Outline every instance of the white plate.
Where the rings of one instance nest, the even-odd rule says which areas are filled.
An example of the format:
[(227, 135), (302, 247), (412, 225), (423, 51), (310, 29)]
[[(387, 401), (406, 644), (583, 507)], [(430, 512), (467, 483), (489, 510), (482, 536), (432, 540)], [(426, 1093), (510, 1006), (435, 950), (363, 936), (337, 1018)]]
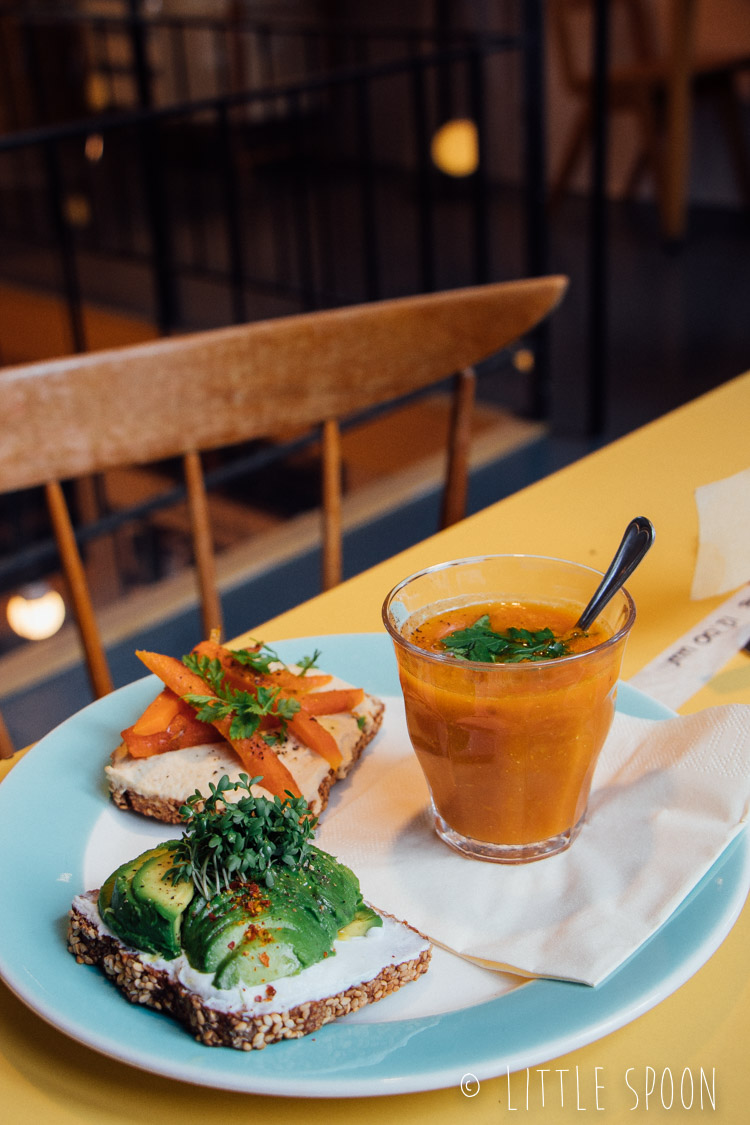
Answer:
[[(65, 948), (66, 916), (73, 895), (94, 885), (117, 864), (175, 830), (115, 809), (107, 800), (102, 766), (124, 727), (130, 724), (159, 689), (155, 677), (147, 677), (89, 706), (47, 736), (17, 764), (0, 787), (0, 899), (5, 905), (0, 941), (0, 977), (39, 1016), (78, 1041), (113, 1058), (154, 1073), (209, 1087), (297, 1097), (355, 1097), (393, 1094), (458, 1085), (466, 1073), (482, 1079), (542, 1063), (609, 1033), (658, 1003), (692, 975), (721, 943), (740, 912), (750, 886), (750, 851), (742, 833), (664, 926), (615, 974), (597, 988), (550, 981), (527, 981), (480, 969), (437, 949), (429, 974), (395, 996), (299, 1040), (281, 1042), (259, 1053), (202, 1047), (171, 1019), (128, 1004), (96, 968), (79, 966)], [(398, 680), (389, 639), (383, 634), (307, 638), (274, 646), (287, 661), (321, 649), (321, 667), (384, 697), (398, 695)], [(631, 714), (660, 719), (671, 712), (622, 683), (617, 707)], [(36, 811), (38, 828), (29, 832), (29, 808)], [(378, 753), (376, 740), (367, 753)]]

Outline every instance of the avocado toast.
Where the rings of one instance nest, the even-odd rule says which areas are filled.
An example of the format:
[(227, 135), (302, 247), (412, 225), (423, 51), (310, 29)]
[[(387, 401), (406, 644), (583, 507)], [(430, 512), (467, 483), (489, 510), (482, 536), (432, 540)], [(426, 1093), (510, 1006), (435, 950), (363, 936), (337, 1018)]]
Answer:
[(392, 993), (427, 970), (431, 954), (430, 942), (406, 924), (378, 912), (363, 901), (356, 875), (311, 843), (315, 820), (302, 798), (267, 799), (252, 792), (256, 779), (245, 775), (236, 783), (223, 776), (207, 798), (197, 791), (182, 810), (186, 824), (181, 838), (169, 840), (118, 867), (98, 890), (75, 897), (70, 913), (68, 947), (80, 963), (99, 966), (129, 1000), (174, 1016), (205, 1045), (254, 1050), (281, 1039), (300, 1037), (345, 1014)]

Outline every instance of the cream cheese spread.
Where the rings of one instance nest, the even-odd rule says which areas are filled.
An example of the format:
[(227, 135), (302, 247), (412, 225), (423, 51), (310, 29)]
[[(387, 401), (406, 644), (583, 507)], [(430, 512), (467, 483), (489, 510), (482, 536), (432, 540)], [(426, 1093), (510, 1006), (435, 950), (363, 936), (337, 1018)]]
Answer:
[[(200, 972), (192, 968), (184, 955), (168, 960), (136, 950), (142, 961), (201, 997), (206, 1006), (225, 1012), (247, 1012), (256, 1015), (289, 1010), (299, 1005), (337, 995), (352, 987), (372, 980), (388, 966), (401, 964), (414, 959), (430, 947), (430, 942), (411, 927), (383, 914), (383, 926), (370, 928), (364, 935), (334, 942), (334, 954), (294, 975), (269, 981), (268, 996), (264, 985), (245, 986), (224, 990), (217, 989), (212, 985), (213, 974)], [(101, 920), (96, 903), (96, 891), (74, 897), (73, 907), (105, 936), (116, 937)]]

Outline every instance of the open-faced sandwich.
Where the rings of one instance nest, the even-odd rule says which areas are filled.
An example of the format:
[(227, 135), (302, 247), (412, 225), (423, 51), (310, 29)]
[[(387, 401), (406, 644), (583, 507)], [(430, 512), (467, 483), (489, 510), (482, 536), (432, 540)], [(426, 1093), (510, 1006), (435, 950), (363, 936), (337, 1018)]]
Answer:
[(169, 823), (180, 823), (180, 808), (195, 790), (205, 792), (225, 774), (235, 781), (242, 772), (263, 777), (261, 793), (272, 796), (302, 796), (316, 815), (325, 807), (332, 783), (345, 777), (382, 724), (383, 702), (363, 690), (314, 668), (318, 653), (286, 666), (269, 647), (259, 644), (240, 650), (229, 649), (213, 639), (201, 643), (183, 660), (156, 653), (139, 651), (140, 660), (165, 684), (161, 692), (134, 724), (122, 732), (122, 743), (114, 751), (105, 772), (115, 804)]
[(168, 841), (123, 864), (96, 890), (75, 897), (70, 912), (68, 946), (79, 962), (100, 967), (129, 1001), (161, 1011), (183, 1023), (202, 1044), (251, 1050), (285, 1038), (300, 1037), (341, 1016), (388, 995), (427, 971), (431, 954), (430, 942), (405, 923), (379, 913), (363, 901), (358, 880), (351, 870), (310, 842), (315, 822), (302, 798), (269, 799), (252, 793), (253, 778), (244, 775), (234, 784), (225, 775), (207, 797), (195, 792), (182, 811), (185, 825), (181, 839)]

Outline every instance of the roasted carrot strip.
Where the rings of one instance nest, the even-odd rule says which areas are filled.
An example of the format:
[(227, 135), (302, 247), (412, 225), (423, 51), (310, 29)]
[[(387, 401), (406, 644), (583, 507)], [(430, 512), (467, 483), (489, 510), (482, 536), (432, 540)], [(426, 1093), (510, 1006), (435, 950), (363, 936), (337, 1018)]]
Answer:
[[(256, 734), (249, 738), (233, 739), (230, 734), (231, 719), (227, 717), (215, 720), (211, 725), (229, 742), (250, 776), (262, 775), (264, 788), (275, 795), (283, 797), (288, 790), (295, 796), (302, 795), (290, 772), (260, 735)], [(180, 697), (191, 695), (211, 696), (216, 695), (199, 675), (191, 671), (177, 659), (166, 655), (139, 650), (136, 654), (146, 666)]]
[(263, 679), (270, 686), (279, 686), (284, 695), (305, 695), (312, 691), (326, 686), (333, 679), (332, 675), (327, 674), (300, 675), (285, 669), (278, 669), (268, 673)]
[(175, 748), (172, 740), (167, 731), (156, 732), (148, 735), (140, 735), (135, 733), (134, 726), (121, 731), (121, 737), (129, 755), (134, 758), (146, 758), (171, 751)]
[(217, 732), (212, 725), (198, 720), (192, 707), (166, 687), (146, 709), (136, 723), (120, 733), (131, 757), (143, 758), (188, 747), (217, 741)]
[(161, 692), (146, 709), (131, 729), (138, 735), (149, 735), (166, 731), (179, 710), (179, 697), (167, 687)]
[(326, 691), (317, 691), (304, 695), (300, 701), (300, 708), (308, 714), (317, 715), (333, 714), (353, 710), (362, 700), (364, 696), (364, 690), (360, 688), (352, 688), (350, 689), (337, 689)]
[(310, 749), (322, 756), (335, 770), (341, 765), (342, 755), (335, 739), (326, 728), (322, 726), (314, 716), (308, 714), (303, 711), (299, 711), (288, 721), (287, 728), (289, 732)]
[(122, 738), (131, 757), (144, 758), (185, 748), (220, 741), (217, 732), (212, 726), (202, 723), (193, 716), (192, 721), (179, 715), (172, 725), (173, 729), (145, 735), (136, 733), (132, 727), (122, 731)]

